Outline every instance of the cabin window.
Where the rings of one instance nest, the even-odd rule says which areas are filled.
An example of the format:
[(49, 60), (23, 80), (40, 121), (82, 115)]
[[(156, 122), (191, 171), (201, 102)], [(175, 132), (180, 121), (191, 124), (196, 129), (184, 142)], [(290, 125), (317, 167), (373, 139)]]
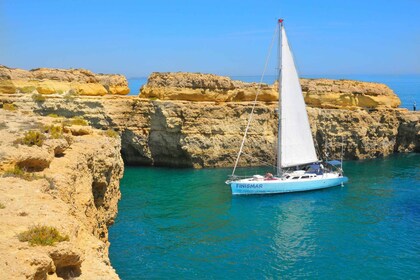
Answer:
[(301, 178), (303, 179), (307, 179), (311, 177), (309, 176), (305, 175), (307, 176), (302, 176)]

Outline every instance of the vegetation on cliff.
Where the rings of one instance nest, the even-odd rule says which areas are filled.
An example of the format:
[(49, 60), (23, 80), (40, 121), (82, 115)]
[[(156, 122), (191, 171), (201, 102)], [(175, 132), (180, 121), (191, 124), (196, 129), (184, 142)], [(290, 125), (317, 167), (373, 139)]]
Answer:
[(68, 235), (62, 236), (58, 230), (55, 227), (37, 225), (31, 227), (27, 230), (23, 232), (18, 234), (19, 241), (23, 242), (27, 242), (31, 245), (39, 245), (44, 246), (53, 245), (58, 242), (69, 241)]

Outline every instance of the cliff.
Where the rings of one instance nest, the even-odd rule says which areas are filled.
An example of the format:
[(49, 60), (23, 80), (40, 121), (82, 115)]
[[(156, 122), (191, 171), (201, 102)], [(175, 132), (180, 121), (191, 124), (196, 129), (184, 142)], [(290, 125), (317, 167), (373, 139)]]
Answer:
[[(149, 78), (147, 83), (141, 89), (141, 97), (152, 99), (167, 100), (202, 101), (230, 102), (249, 101), (253, 101), (257, 92), (259, 91), (258, 100), (267, 102), (278, 101), (278, 84), (271, 85), (252, 83), (246, 83), (239, 81), (232, 80), (228, 77), (218, 76), (212, 74), (190, 73), (180, 73), (152, 73)], [(349, 109), (366, 108), (396, 108), (400, 105), (400, 101), (396, 94), (388, 87), (383, 84), (346, 80), (312, 79), (300, 79), (302, 90), (304, 95), (306, 104), (311, 107), (324, 108)]]
[[(43, 115), (56, 114), (66, 117), (83, 116), (95, 127), (102, 129), (114, 128), (121, 135), (122, 155), (127, 164), (190, 167), (227, 167), (232, 166), (242, 138), (251, 108), (252, 102), (213, 102), (163, 101), (143, 99), (131, 96), (123, 97), (104, 96), (99, 99), (94, 97), (79, 97), (72, 100), (64, 100), (59, 97), (51, 97), (41, 103), (33, 101), (29, 96), (22, 95), (0, 95), (0, 103), (11, 103), (25, 111)], [(320, 155), (324, 154), (325, 142), (328, 142), (330, 157), (340, 156), (342, 137), (344, 142), (344, 155), (346, 159), (361, 159), (381, 157), (396, 152), (420, 152), (420, 113), (399, 109), (354, 110), (313, 108), (307, 107), (314, 137), (320, 149)], [(274, 155), (277, 133), (277, 125), (276, 102), (258, 102), (244, 151), (251, 157), (242, 157), (240, 165), (259, 165), (262, 161), (274, 162)]]
[(120, 75), (95, 74), (88, 70), (82, 69), (57, 69), (39, 68), (28, 71), (20, 69), (15, 69), (6, 67), (0, 65), (0, 92), (6, 94), (26, 93), (27, 94), (61, 94), (84, 95), (102, 95), (111, 94), (124, 95), (129, 93), (128, 83), (125, 77)]
[[(113, 222), (117, 212), (117, 203), (120, 197), (119, 181), (123, 173), (123, 164), (120, 153), (121, 146), (119, 137), (111, 133), (97, 130), (90, 127), (81, 119), (66, 119), (54, 116), (50, 117), (41, 117), (9, 103), (3, 105), (0, 111), (0, 189), (1, 195), (0, 200), (0, 269), (2, 277), (9, 279), (119, 279), (110, 264), (108, 256), (108, 228)], [(63, 241), (51, 246), (34, 246), (20, 240), (22, 233), (32, 228), (41, 226), (55, 229), (67, 238)], [(49, 240), (43, 235), (39, 235), (35, 241)]]

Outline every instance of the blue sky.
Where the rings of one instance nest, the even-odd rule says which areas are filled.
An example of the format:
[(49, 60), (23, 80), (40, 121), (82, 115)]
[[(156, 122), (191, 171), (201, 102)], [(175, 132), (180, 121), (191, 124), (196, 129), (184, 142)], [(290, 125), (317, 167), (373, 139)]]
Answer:
[[(302, 75), (395, 74), (420, 74), (420, 0), (386, 1), (382, 0), (324, 1), (291, 0), (283, 1), (232, 1), (228, 0), (196, 1), (155, 1), (37, 0), (0, 0), (0, 64), (12, 67), (27, 69), (42, 67), (65, 68), (84, 68), (103, 73), (122, 73), (129, 77), (147, 76), (154, 71), (184, 71), (214, 73), (224, 75), (260, 75), (278, 16), (283, 17), (299, 71)], [(275, 62), (269, 65), (268, 74), (274, 74)]]

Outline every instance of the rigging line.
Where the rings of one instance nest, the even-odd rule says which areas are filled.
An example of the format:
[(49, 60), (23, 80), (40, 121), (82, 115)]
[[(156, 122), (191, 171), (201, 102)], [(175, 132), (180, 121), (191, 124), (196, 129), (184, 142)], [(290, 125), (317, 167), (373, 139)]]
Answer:
[(252, 108), (248, 121), (244, 134), (240, 148), (235, 163), (232, 173), (232, 177), (233, 176), (236, 170), (242, 151), (246, 138), (247, 134), (253, 115), (257, 100), (259, 94), (261, 90), (262, 83), (267, 67), (269, 59), (271, 55), (272, 48), (274, 44), (275, 38), (278, 30), (277, 26), (276, 26), (272, 39), (266, 59), (263, 72), (261, 76), (259, 86), (258, 85), (257, 91)]
[[(260, 160), (262, 159), (257, 159), (258, 162), (265, 164), (270, 167), (276, 168), (278, 166), (271, 164), (273, 163), (270, 163), (266, 161)], [(242, 152), (242, 154), (246, 157), (254, 159), (256, 158), (252, 156), (247, 154), (248, 153)]]

